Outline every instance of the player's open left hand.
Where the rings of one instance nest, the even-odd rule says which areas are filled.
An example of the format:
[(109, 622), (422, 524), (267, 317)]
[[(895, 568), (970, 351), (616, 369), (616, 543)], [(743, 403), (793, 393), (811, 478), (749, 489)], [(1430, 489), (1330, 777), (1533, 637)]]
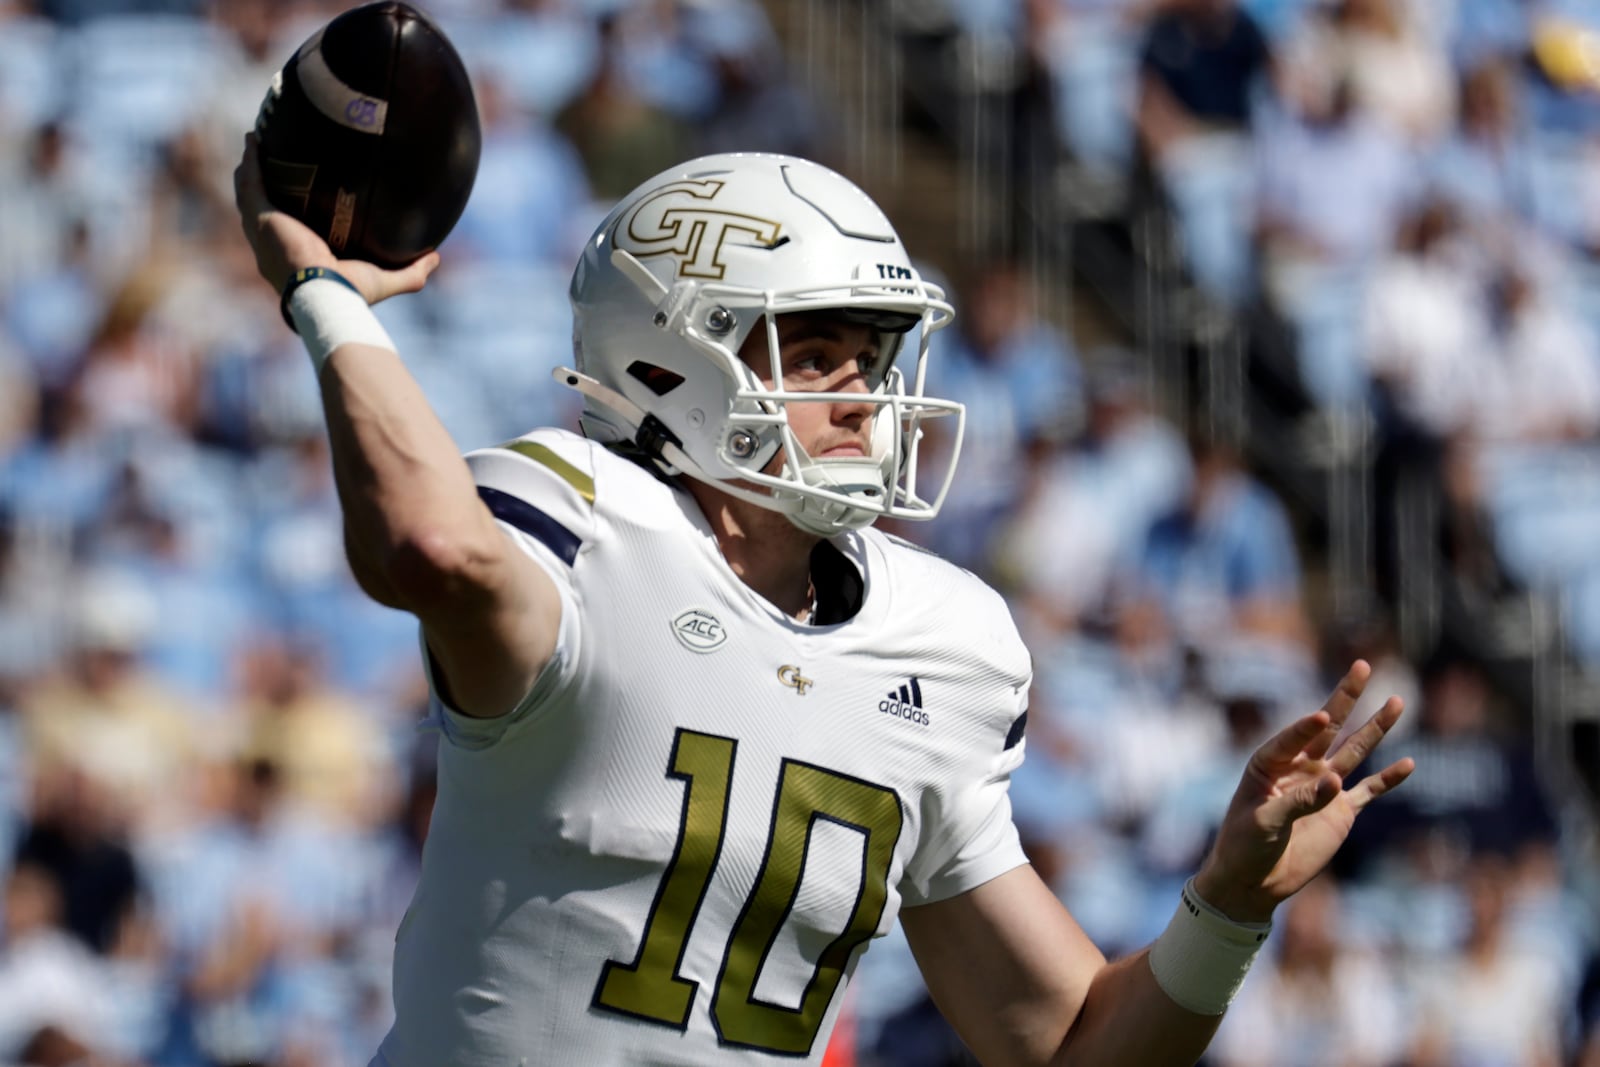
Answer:
[(1348, 836), (1356, 817), (1371, 801), (1402, 783), (1415, 768), (1412, 759), (1400, 759), (1345, 789), (1345, 778), (1357, 769), (1401, 717), (1403, 701), (1393, 696), (1364, 724), (1329, 752), (1371, 676), (1370, 665), (1357, 659), (1320, 711), (1300, 718), (1262, 745), (1252, 756), (1223, 821), (1210, 854), (1195, 881), (1200, 896), (1237, 922), (1266, 921), (1277, 904), (1295, 893), (1321, 871)]
[(421, 290), (440, 261), (438, 253), (432, 251), (399, 270), (386, 270), (362, 260), (339, 260), (324, 240), (302, 222), (270, 205), (262, 183), (256, 135), (252, 133), (246, 135), (243, 157), (234, 172), (235, 197), (244, 234), (254, 254), (259, 273), (280, 293), (290, 276), (299, 269), (316, 266), (332, 268), (355, 285), (370, 305), (389, 297)]

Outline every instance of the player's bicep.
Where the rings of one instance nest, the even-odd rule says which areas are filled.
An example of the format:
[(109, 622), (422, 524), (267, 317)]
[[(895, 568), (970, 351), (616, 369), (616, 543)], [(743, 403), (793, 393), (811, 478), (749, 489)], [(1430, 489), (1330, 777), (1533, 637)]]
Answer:
[(1106, 959), (1030, 866), (1021, 866), (955, 897), (901, 910), (900, 920), (934, 1001), (964, 1041), (984, 1063), (1026, 1064), (1050, 1062), (1081, 1010), (1093, 979)]
[(430, 672), (438, 696), (453, 710), (472, 717), (489, 718), (507, 714), (520, 704), (556, 652), (563, 612), (562, 597), (553, 576), (513, 542), (513, 535), (506, 533), (500, 555), (492, 564), (494, 580), (485, 586), (484, 595), (455, 601), (446, 609), (421, 616)]
[(467, 456), (487, 524), (498, 530), (491, 559), (476, 573), (490, 577), (473, 583), (479, 597), (453, 600), (448, 609), (423, 617), (434, 690), (448, 708), (476, 718), (497, 718), (523, 707), (564, 640), (575, 645), (578, 630), (576, 615), (573, 573), (595, 538), (595, 484), (590, 445), (578, 438), (552, 431), (540, 431), (498, 447), (478, 450)]

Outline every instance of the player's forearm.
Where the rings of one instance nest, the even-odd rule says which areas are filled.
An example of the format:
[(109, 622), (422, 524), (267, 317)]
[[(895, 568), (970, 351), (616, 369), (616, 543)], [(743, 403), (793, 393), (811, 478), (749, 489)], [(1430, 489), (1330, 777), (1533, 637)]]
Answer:
[(1179, 1006), (1159, 987), (1148, 961), (1148, 950), (1136, 954), (1104, 965), (1092, 981), (1086, 999), (1054, 1063), (1060, 1067), (1189, 1067), (1201, 1057), (1223, 1017), (1198, 1015)]
[(335, 476), (345, 522), (347, 550), (364, 587), (380, 586), (390, 595), (378, 597), (394, 606), (407, 608), (429, 582), (447, 581), (452, 571), (465, 571), (474, 545), (495, 533), (478, 501), (472, 477), (455, 444), (395, 351), (354, 343), (336, 348), (319, 376)]
[(1190, 1067), (1202, 1054), (1270, 929), (1266, 924), (1235, 922), (1186, 885), (1168, 927), (1147, 951), (1109, 963), (1031, 866), (1023, 865), (947, 900), (901, 909), (901, 922), (933, 998), (968, 1046), (987, 1064), (1026, 1064), (1077, 1067)]

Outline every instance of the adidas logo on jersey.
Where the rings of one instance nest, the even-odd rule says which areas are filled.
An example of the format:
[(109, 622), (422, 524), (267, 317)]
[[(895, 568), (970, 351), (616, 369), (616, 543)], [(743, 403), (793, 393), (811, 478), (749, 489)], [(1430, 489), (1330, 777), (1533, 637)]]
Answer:
[(905, 721), (925, 726), (931, 725), (931, 720), (923, 707), (919, 681), (916, 677), (910, 677), (908, 685), (901, 685), (897, 691), (891, 691), (885, 700), (879, 702), (879, 711)]

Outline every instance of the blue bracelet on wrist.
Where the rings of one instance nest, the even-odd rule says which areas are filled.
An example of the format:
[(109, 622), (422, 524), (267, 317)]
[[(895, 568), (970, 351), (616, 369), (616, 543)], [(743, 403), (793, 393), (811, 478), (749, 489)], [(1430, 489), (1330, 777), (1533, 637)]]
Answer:
[(294, 272), (284, 286), (280, 299), (280, 311), (285, 322), (291, 330), (298, 334), (288, 307), (290, 298), (297, 289), (308, 282), (319, 279), (333, 280), (361, 296), (359, 289), (345, 277), (330, 268), (322, 267), (307, 267)]

